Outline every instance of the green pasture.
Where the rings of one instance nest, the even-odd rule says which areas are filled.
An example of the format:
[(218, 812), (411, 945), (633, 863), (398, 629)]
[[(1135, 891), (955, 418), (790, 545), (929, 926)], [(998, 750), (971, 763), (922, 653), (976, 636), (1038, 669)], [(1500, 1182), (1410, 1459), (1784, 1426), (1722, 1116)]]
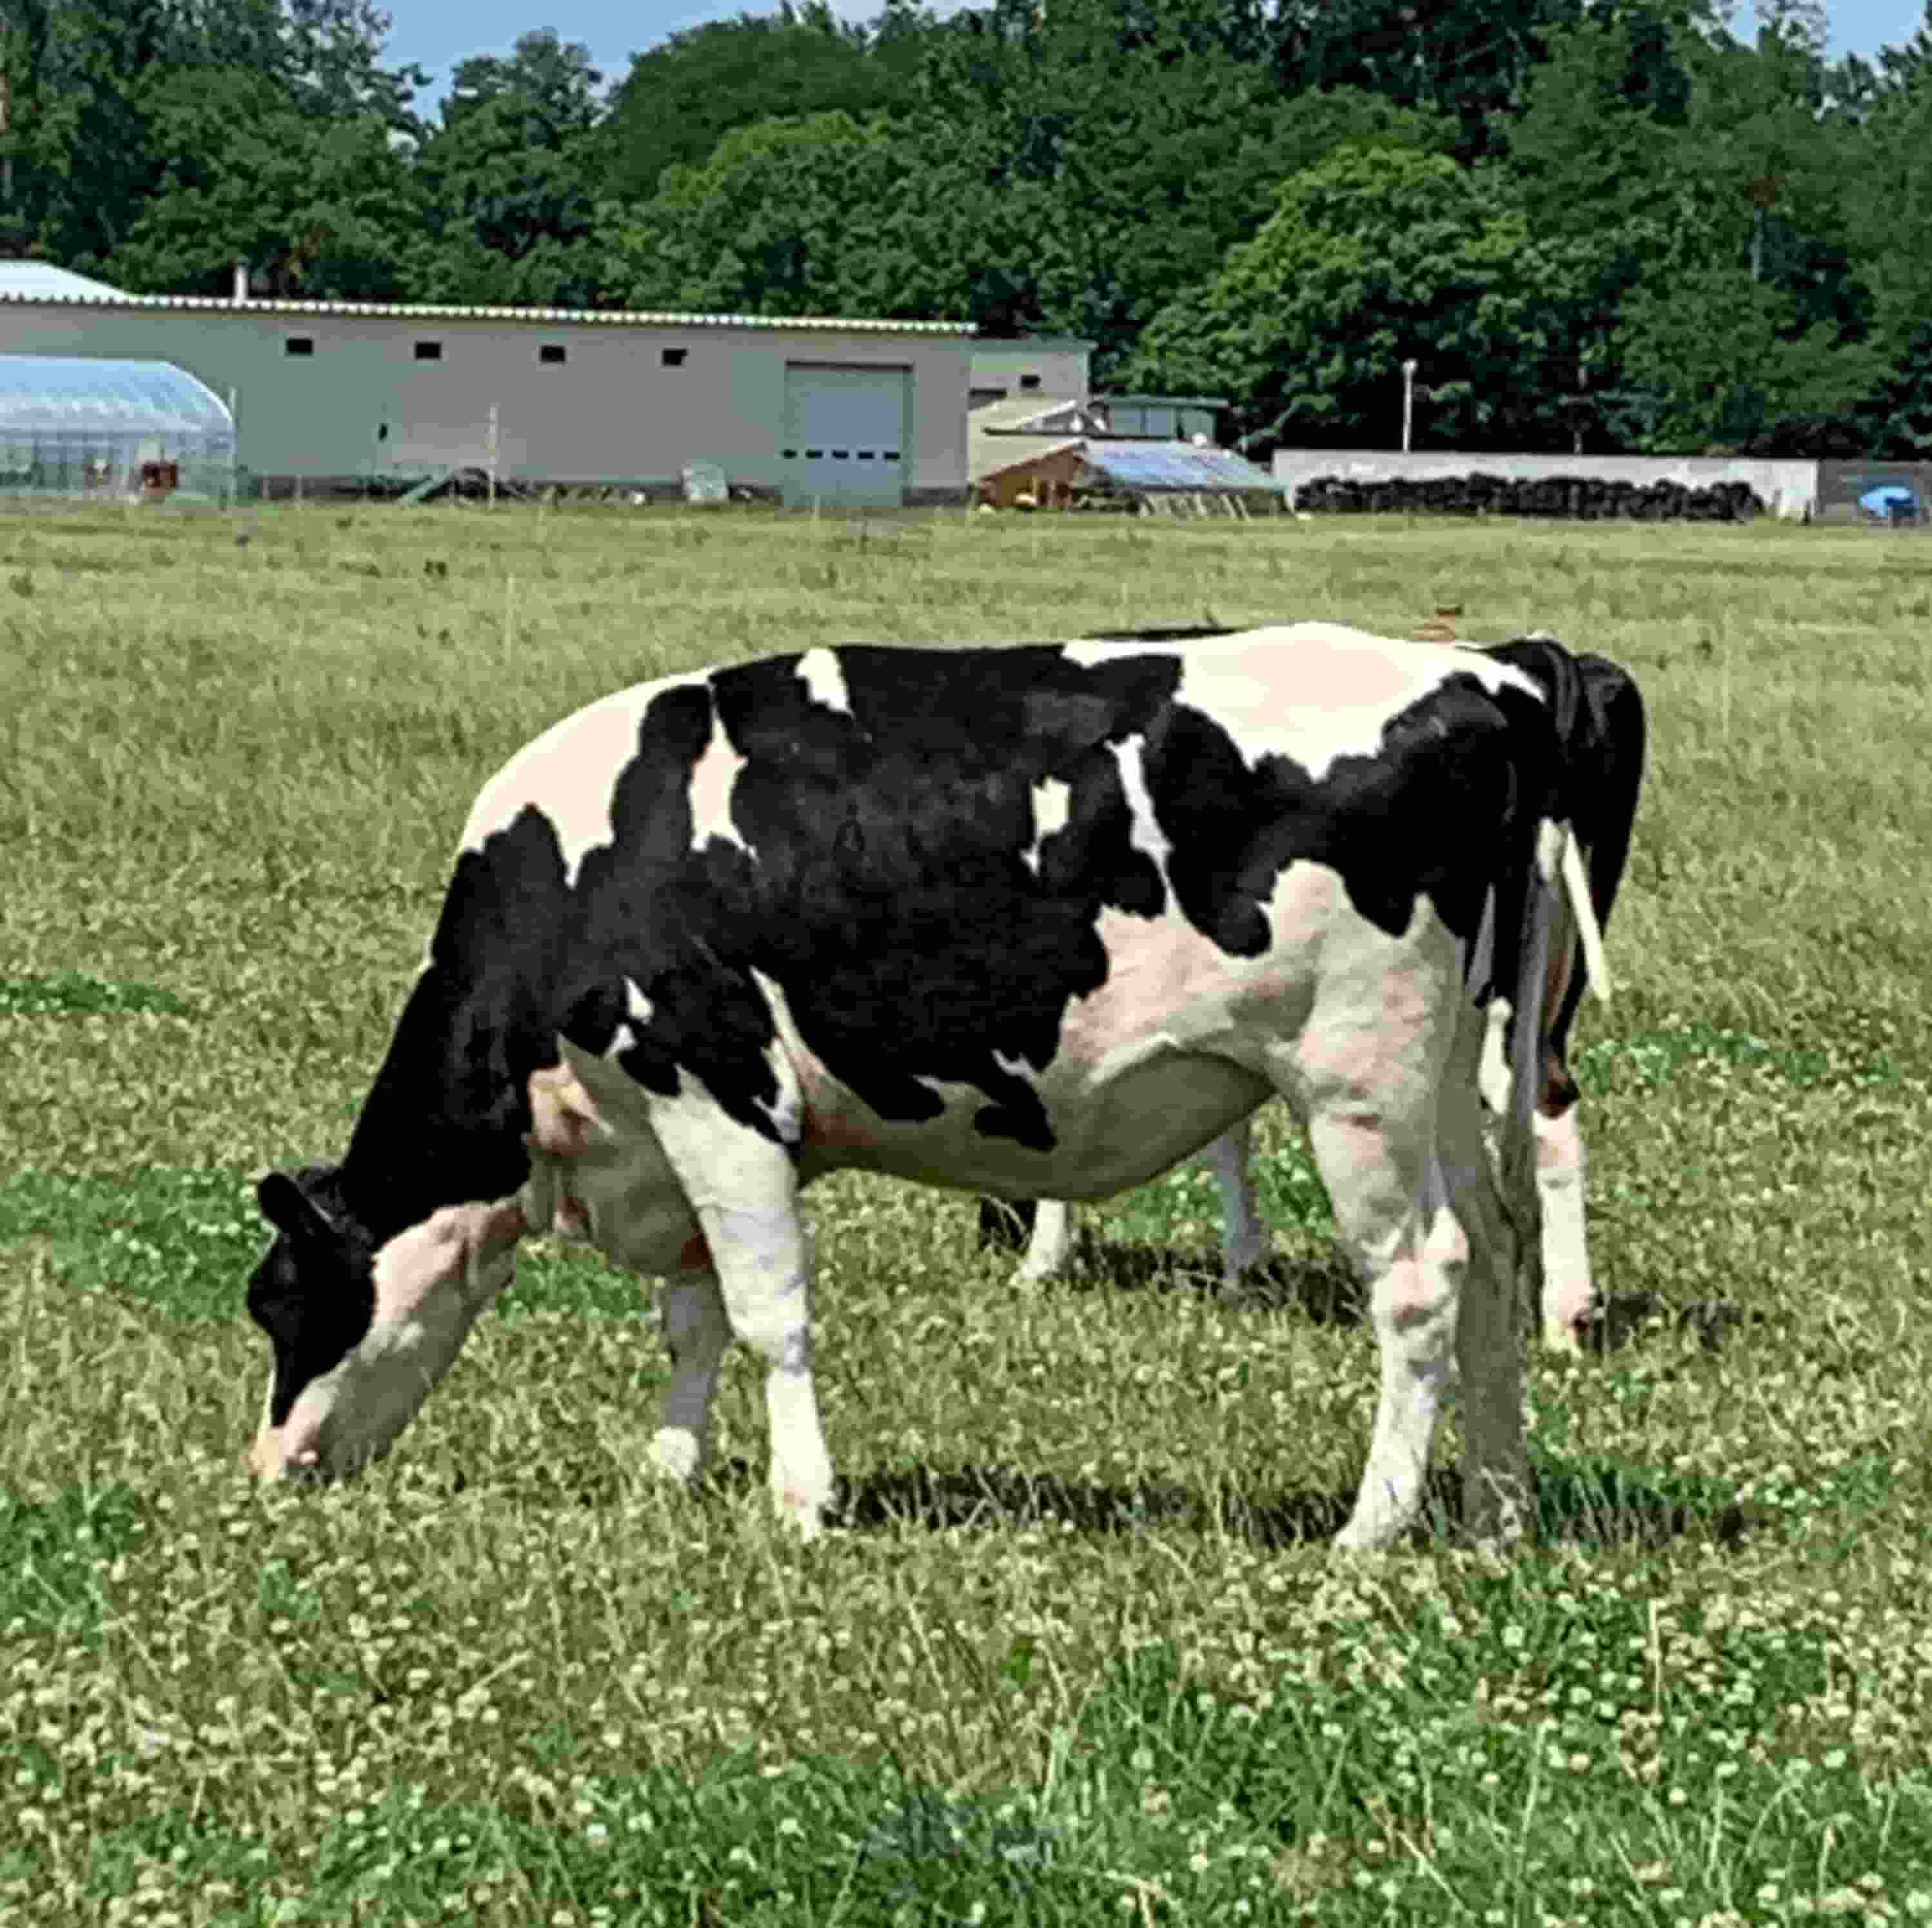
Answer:
[[(1932, 547), (1854, 530), (790, 517), (758, 511), (308, 508), (214, 514), (95, 510), (0, 519), (0, 1924), (1336, 1924), (1912, 1923), (1932, 1909)], [(1543, 626), (1630, 666), (1650, 708), (1653, 761), (1609, 953), (1617, 996), (1582, 1019), (1594, 1255), (1610, 1312), (1598, 1351), (1529, 1376), (1538, 1542), (1501, 1562), (1459, 1544), (1451, 1513), (1385, 1558), (1331, 1556), (1369, 1435), (1374, 1346), (1328, 1239), (1325, 1201), (1285, 1114), (1261, 1130), (1276, 1260), (1238, 1295), (1217, 1291), (1212, 1183), (1191, 1167), (1087, 1218), (1081, 1275), (1034, 1289), (974, 1245), (971, 1200), (847, 1175), (816, 1189), (821, 1393), (844, 1498), (839, 1527), (801, 1549), (766, 1520), (761, 1402), (748, 1361), (727, 1374), (716, 1475), (695, 1497), (662, 1491), (643, 1470), (662, 1369), (648, 1285), (542, 1247), (388, 1462), (334, 1491), (256, 1494), (237, 1465), (262, 1399), (268, 1354), (241, 1299), (262, 1240), (250, 1174), (341, 1149), (431, 925), (464, 814), (482, 780), (541, 727), (613, 686), (711, 661), (842, 639), (1042, 638), (1110, 625), (1324, 616), (1405, 634), (1442, 603), (1478, 639)]]

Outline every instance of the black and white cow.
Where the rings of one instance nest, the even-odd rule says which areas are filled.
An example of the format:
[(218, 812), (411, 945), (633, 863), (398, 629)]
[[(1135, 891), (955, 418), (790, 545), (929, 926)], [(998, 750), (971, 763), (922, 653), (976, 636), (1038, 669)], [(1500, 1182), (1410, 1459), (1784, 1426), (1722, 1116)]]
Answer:
[[(1640, 692), (1628, 672), (1609, 659), (1587, 652), (1570, 658), (1546, 631), (1484, 648), (1538, 681), (1551, 698), (1569, 771), (1575, 832), (1597, 929), (1580, 929), (1571, 952), (1555, 958), (1545, 992), (1550, 1021), (1534, 1126), (1543, 1219), (1542, 1336), (1551, 1350), (1576, 1351), (1579, 1327), (1595, 1303), (1584, 1213), (1586, 1163), (1576, 1083), (1567, 1063), (1569, 1035), (1586, 982), (1608, 996), (1601, 957), (1586, 955), (1586, 943), (1606, 928), (1626, 865), (1645, 761), (1648, 727)], [(1242, 1120), (1202, 1154), (1216, 1174), (1223, 1210), (1223, 1282), (1232, 1285), (1268, 1253), (1269, 1236), (1258, 1208), (1250, 1174), (1250, 1121)], [(1064, 1270), (1074, 1246), (1071, 1212), (1065, 1201), (1048, 1200), (1016, 1207), (986, 1202), (981, 1210), (982, 1243), (1026, 1243), (1020, 1276), (1037, 1282)], [(1506, 995), (1492, 1003), (1482, 1080), (1486, 1097), (1498, 1115), (1506, 1108), (1508, 1078), (1504, 1042), (1511, 1006)], [(1220, 628), (1115, 633), (1095, 640), (1202, 640), (1233, 633)]]
[(1532, 1129), (1537, 1052), (1520, 1051), (1498, 1171), (1486, 1155), (1478, 1081), (1488, 986), (1506, 986), (1528, 1037), (1543, 1037), (1547, 958), (1569, 952), (1572, 912), (1559, 883), (1572, 805), (1549, 691), (1506, 661), (1311, 624), (1174, 646), (827, 647), (666, 679), (610, 696), (557, 724), (514, 757), (475, 804), (428, 955), (341, 1163), (265, 1177), (257, 1195), (278, 1235), (248, 1289), (275, 1360), (250, 1465), (261, 1476), (348, 1472), (388, 1447), (450, 1365), (528, 1232), (572, 1231), (640, 1273), (661, 1275), (670, 1370), (652, 1458), (680, 1479), (700, 1466), (721, 1356), (735, 1337), (765, 1360), (774, 1501), (808, 1537), (833, 1492), (812, 1379), (802, 1187), (847, 1166), (1010, 1197), (1102, 1198), (1148, 1180), (1280, 1094), (1304, 1117), (1338, 1222), (1368, 1276), (1382, 1360), (1380, 1406), (1345, 1546), (1382, 1545), (1415, 1516), (1453, 1345), (1467, 1408), (1466, 1495), (1474, 1525), (1506, 1533), (1520, 1521), (1526, 1479), (1514, 1312), (1517, 1267), (1539, 1267)]

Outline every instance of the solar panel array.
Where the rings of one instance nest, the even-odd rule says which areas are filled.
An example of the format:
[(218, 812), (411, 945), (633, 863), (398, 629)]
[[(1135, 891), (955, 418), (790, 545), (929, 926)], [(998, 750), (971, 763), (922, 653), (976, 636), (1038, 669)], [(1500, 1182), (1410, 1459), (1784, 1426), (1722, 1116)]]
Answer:
[(1124, 487), (1205, 490), (1273, 490), (1277, 486), (1268, 472), (1232, 452), (1218, 448), (1201, 448), (1183, 443), (1094, 439), (1087, 442), (1084, 454), (1089, 465)]

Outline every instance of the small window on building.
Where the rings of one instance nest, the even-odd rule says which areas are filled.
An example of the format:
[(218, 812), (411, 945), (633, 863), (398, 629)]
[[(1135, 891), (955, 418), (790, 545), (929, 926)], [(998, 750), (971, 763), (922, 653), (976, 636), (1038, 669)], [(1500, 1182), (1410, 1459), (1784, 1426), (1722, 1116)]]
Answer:
[(284, 354), (290, 357), (311, 357), (314, 353), (315, 343), (314, 337), (304, 336), (291, 336), (284, 339)]
[(437, 340), (418, 340), (414, 345), (414, 358), (419, 361), (440, 361), (442, 357), (442, 343)]
[(563, 344), (549, 343), (540, 345), (538, 352), (538, 359), (540, 364), (552, 365), (563, 365), (567, 361), (566, 349)]
[(1022, 391), (1037, 391), (1041, 385), (1041, 376), (1037, 373), (1022, 373), (1019, 378), (1018, 386)]
[(661, 366), (668, 368), (680, 367), (684, 366), (688, 350), (682, 347), (666, 347), (661, 351)]

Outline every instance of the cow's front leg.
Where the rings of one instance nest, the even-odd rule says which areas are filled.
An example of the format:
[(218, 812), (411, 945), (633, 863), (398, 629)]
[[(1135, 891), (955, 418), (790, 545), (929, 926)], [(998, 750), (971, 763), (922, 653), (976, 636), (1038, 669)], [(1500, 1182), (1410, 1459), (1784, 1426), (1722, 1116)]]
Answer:
[(1040, 1282), (1056, 1276), (1065, 1268), (1071, 1256), (1073, 1239), (1072, 1209), (1064, 1201), (1042, 1200), (1038, 1203), (1030, 1238), (1018, 1276), (1025, 1282)]
[(772, 1500), (781, 1516), (807, 1540), (816, 1536), (832, 1491), (832, 1473), (817, 1410), (809, 1321), (810, 1243), (798, 1207), (796, 1171), (788, 1150), (688, 1093), (653, 1108), (653, 1120), (662, 1148), (695, 1212), (710, 1251), (731, 1336), (753, 1348), (764, 1361)]
[(662, 1394), (658, 1429), (652, 1444), (651, 1459), (659, 1471), (680, 1482), (689, 1482), (703, 1467), (708, 1452), (711, 1408), (720, 1363), (733, 1333), (717, 1276), (709, 1267), (672, 1276), (663, 1283), (660, 1298), (663, 1334), (671, 1366), (671, 1377)]

